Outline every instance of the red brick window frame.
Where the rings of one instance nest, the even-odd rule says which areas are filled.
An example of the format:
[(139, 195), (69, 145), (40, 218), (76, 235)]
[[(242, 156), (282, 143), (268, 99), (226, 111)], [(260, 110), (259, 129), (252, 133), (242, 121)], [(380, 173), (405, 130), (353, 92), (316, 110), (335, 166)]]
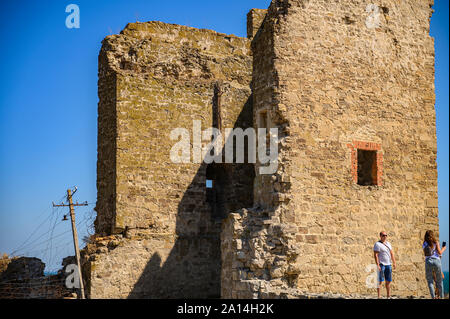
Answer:
[(351, 174), (353, 183), (358, 183), (358, 150), (371, 151), (376, 151), (376, 175), (375, 186), (382, 186), (383, 162), (383, 154), (381, 151), (381, 144), (376, 143), (372, 142), (360, 141), (353, 141), (352, 144), (347, 144), (351, 151)]

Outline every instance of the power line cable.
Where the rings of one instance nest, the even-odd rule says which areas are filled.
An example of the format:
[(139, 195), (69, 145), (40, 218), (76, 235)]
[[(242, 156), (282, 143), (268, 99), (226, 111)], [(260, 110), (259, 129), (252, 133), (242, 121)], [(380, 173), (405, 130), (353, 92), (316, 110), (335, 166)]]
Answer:
[[(40, 230), (47, 220), (51, 219), (51, 218), (53, 215), (53, 209), (51, 214), (39, 225), (35, 228), (35, 229), (23, 243), (10, 254), (12, 255), (26, 244), (38, 230)], [(38, 218), (36, 219), (39, 220), (43, 215), (44, 217), (44, 213), (48, 212), (49, 209), (52, 209), (52, 207), (47, 207), (40, 213)], [(63, 201), (62, 200), (65, 196), (63, 195), (59, 201)]]

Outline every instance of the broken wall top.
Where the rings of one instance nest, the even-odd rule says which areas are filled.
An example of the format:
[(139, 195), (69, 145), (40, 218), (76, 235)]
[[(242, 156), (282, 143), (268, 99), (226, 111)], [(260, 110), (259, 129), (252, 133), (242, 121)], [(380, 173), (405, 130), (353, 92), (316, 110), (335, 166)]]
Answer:
[(249, 39), (218, 33), (214, 31), (158, 22), (146, 22), (144, 23), (131, 23), (118, 35), (107, 36), (104, 40), (100, 56), (106, 54), (108, 67), (113, 71), (124, 74), (130, 73), (143, 74), (160, 78), (167, 78), (179, 80), (189, 80), (194, 78), (204, 82), (213, 79), (219, 79), (227, 81), (234, 81), (242, 85), (248, 85), (248, 77), (251, 70), (250, 43)]

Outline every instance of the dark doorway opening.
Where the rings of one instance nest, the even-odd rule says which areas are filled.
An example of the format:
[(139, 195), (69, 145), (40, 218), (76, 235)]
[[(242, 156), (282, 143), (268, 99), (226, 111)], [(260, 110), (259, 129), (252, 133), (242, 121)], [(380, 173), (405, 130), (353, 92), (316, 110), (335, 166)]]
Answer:
[(220, 164), (214, 163), (207, 166), (206, 173), (206, 200), (211, 208), (211, 214), (214, 219), (224, 219), (230, 208), (228, 204), (231, 198), (229, 198), (232, 193), (232, 177), (231, 179), (232, 167), (228, 164)]

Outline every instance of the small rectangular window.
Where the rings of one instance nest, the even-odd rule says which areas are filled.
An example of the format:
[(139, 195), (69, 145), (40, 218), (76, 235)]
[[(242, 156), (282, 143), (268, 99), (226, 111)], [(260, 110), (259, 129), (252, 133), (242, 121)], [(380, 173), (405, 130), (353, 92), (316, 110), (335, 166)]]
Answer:
[(270, 135), (270, 131), (271, 125), (268, 111), (269, 110), (265, 109), (260, 111), (257, 114), (257, 119), (258, 129), (266, 129), (266, 150), (268, 156), (270, 153), (270, 140), (271, 136)]
[(358, 185), (364, 186), (377, 185), (378, 175), (377, 177), (378, 172), (377, 165), (377, 151), (373, 151), (357, 149), (357, 169)]
[(262, 111), (261, 110), (258, 114), (258, 128), (268, 128), (268, 115), (266, 110)]
[(208, 180), (207, 178), (206, 183), (206, 188), (211, 189), (213, 188), (213, 180)]

